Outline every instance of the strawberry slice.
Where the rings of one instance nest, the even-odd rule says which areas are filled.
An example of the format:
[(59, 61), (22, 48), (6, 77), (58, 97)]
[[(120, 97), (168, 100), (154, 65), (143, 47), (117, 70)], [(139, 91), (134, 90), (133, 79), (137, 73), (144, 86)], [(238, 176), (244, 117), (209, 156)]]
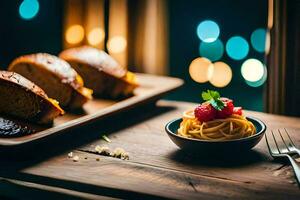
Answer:
[(243, 114), (242, 107), (234, 107), (233, 112), (233, 114), (240, 115), (242, 115)]
[(233, 112), (234, 106), (232, 102), (227, 102), (225, 106), (222, 110), (217, 112), (217, 118), (222, 119), (226, 118), (233, 114)]
[(233, 100), (230, 99), (225, 97), (221, 97), (220, 100), (224, 103), (228, 103), (229, 102), (233, 103)]

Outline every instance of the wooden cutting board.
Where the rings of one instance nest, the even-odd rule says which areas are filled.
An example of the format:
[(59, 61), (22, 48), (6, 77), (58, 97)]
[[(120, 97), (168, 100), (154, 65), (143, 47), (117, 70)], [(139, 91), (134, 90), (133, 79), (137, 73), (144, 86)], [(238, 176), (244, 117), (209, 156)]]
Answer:
[(163, 95), (181, 86), (184, 83), (181, 79), (169, 77), (152, 75), (146, 74), (141, 74), (137, 73), (137, 80), (140, 85), (134, 92), (134, 96), (128, 98), (123, 100), (118, 101), (99, 99), (94, 99), (85, 104), (81, 112), (73, 113), (67, 113), (63, 116), (59, 117), (55, 119), (53, 125), (50, 127), (35, 127), (38, 131), (32, 134), (19, 137), (9, 138), (0, 138), (0, 146), (14, 146), (38, 140), (47, 137), (51, 135), (58, 134), (85, 124), (93, 122), (100, 119), (122, 111), (136, 107), (136, 106), (154, 101), (158, 99)]

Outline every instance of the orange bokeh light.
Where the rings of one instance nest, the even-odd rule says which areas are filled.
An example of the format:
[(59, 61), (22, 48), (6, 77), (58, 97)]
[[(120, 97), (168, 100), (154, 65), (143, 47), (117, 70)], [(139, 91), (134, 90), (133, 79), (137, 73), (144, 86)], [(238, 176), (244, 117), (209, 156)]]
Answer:
[(230, 67), (230, 66), (223, 62), (215, 62), (214, 64), (210, 66), (209, 73), (209, 82), (216, 87), (223, 87), (227, 86), (230, 82), (232, 78), (232, 71)]
[(103, 29), (101, 28), (93, 28), (88, 34), (87, 39), (89, 44), (92, 45), (97, 45), (104, 41), (105, 33)]
[(75, 44), (79, 43), (83, 40), (84, 36), (84, 30), (82, 26), (77, 24), (75, 25), (73, 25), (68, 28), (65, 34), (65, 38), (68, 43), (71, 44)]
[(189, 73), (192, 79), (197, 82), (200, 83), (204, 83), (208, 81), (208, 72), (209, 68), (212, 64), (211, 61), (206, 58), (201, 57), (203, 58), (197, 57), (199, 58), (194, 59), (191, 63), (189, 67)]
[(115, 36), (111, 38), (108, 41), (107, 46), (109, 53), (120, 53), (124, 51), (126, 49), (127, 43), (126, 39), (122, 36)]

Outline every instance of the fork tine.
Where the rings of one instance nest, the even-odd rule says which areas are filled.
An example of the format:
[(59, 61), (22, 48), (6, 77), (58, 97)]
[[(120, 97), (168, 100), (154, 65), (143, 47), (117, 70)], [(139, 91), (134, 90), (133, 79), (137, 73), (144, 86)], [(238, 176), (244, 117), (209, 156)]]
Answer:
[(287, 144), (286, 143), (286, 142), (282, 134), (281, 133), (280, 129), (278, 129), (278, 132), (284, 144), (288, 151), (291, 151)]
[(274, 142), (274, 138), (271, 137), (273, 136), (270, 136), (272, 132), (271, 131), (267, 131), (266, 135), (265, 135), (267, 146), (269, 151), (272, 156), (276, 154), (279, 154), (279, 152), (277, 147), (274, 147), (277, 145), (273, 144), (276, 142)]
[(300, 156), (300, 151), (296, 146), (290, 136), (287, 130), (284, 128), (286, 134), (288, 138), (287, 140), (289, 141), (288, 144), (288, 145), (290, 149), (291, 150), (296, 153)]
[[(269, 151), (271, 150), (271, 154), (274, 158), (277, 157), (284, 157), (288, 158), (293, 168), (295, 175), (297, 181), (300, 187), (300, 169), (298, 165), (297, 165), (295, 160), (288, 154), (290, 153), (284, 153), (281, 148), (281, 150), (280, 150), (278, 141), (275, 139), (275, 135), (273, 131), (271, 129), (271, 133), (276, 146), (279, 153), (275, 154), (273, 152), (274, 149), (269, 145), (269, 140), (268, 142), (267, 135), (269, 134), (266, 134), (266, 140)], [(277, 132), (280, 134), (281, 138), (283, 141), (285, 143), (281, 133), (280, 131)]]
[(271, 133), (273, 137), (275, 144), (279, 153), (281, 154), (282, 153), (280, 149), (279, 148), (278, 144), (275, 138), (273, 131), (271, 129)]
[(285, 132), (289, 139), (290, 144), (291, 146), (295, 146), (295, 145), (290, 136), (288, 133), (289, 132), (285, 129), (287, 128), (284, 128)]
[(268, 140), (268, 135), (267, 137), (268, 134), (268, 130), (265, 136), (266, 142), (268, 149), (272, 156), (273, 152), (271, 150)]

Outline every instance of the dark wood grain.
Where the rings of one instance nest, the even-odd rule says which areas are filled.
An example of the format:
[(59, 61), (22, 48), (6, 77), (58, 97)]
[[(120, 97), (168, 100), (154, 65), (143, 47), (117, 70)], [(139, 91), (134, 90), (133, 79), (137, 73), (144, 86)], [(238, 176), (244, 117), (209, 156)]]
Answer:
[[(264, 138), (250, 153), (238, 155), (205, 156), (182, 152), (173, 144), (164, 131), (164, 125), (173, 118), (180, 117), (184, 110), (193, 108), (195, 104), (181, 102), (159, 101), (156, 107), (143, 107), (128, 111), (103, 120), (97, 121), (93, 127), (81, 128), (70, 134), (69, 139), (61, 137), (52, 141), (47, 141), (39, 146), (33, 146), (31, 150), (23, 149), (34, 155), (33, 158), (18, 161), (1, 159), (0, 175), (5, 182), (0, 181), (0, 187), (13, 190), (16, 186), (10, 183), (26, 185), (31, 191), (33, 186), (38, 188), (38, 192), (33, 192), (38, 196), (52, 192), (62, 198), (74, 197), (99, 199), (103, 197), (116, 198), (143, 199), (222, 199), (226, 198), (235, 199), (300, 199), (300, 191), (293, 177), (293, 172), (286, 162), (274, 160), (268, 154)], [(247, 111), (246, 115), (257, 117), (266, 123), (269, 129), (273, 129), (285, 127), (290, 130), (291, 136), (295, 139), (295, 143), (300, 144), (300, 119), (256, 112)], [(96, 145), (107, 146), (111, 149), (121, 147), (129, 153), (130, 159), (126, 160), (97, 155), (94, 149)], [(71, 151), (80, 158), (76, 163), (66, 155)], [(113, 141), (108, 143), (99, 137), (104, 133)], [(15, 198), (19, 195), (9, 195), (7, 191), (6, 196)], [(22, 156), (21, 152), (14, 154), (15, 157)]]

